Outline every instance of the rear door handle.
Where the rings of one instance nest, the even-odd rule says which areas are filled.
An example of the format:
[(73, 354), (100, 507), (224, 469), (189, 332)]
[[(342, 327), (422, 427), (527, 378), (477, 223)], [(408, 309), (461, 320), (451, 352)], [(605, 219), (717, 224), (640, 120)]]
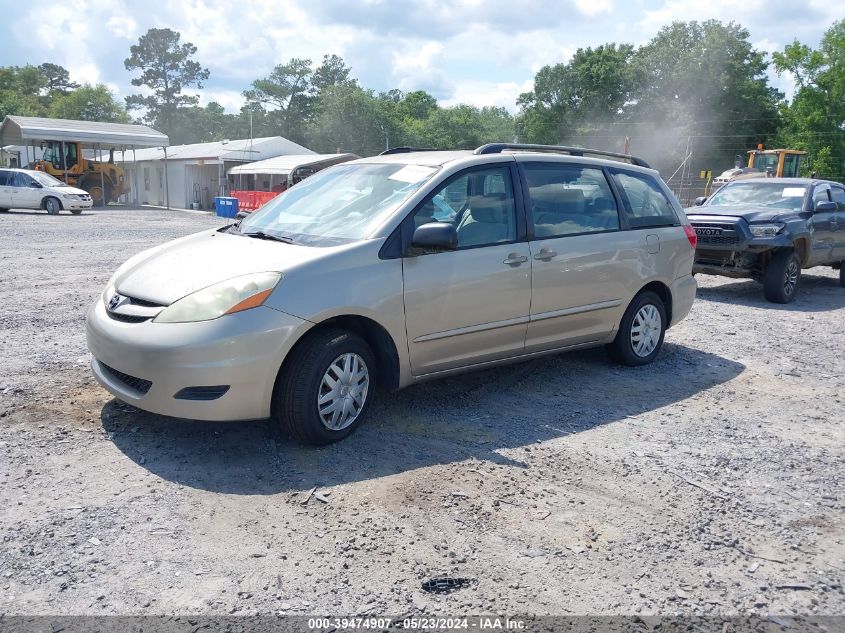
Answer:
[(521, 255), (517, 253), (510, 253), (503, 263), (512, 266), (518, 266), (528, 261), (528, 257)]
[(549, 261), (558, 255), (556, 252), (548, 248), (542, 248), (535, 256), (534, 254), (534, 259), (544, 261)]

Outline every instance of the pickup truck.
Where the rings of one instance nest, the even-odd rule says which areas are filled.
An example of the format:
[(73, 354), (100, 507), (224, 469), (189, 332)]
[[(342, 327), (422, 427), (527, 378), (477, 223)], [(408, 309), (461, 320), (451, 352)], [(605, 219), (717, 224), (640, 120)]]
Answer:
[(697, 243), (693, 272), (743, 278), (751, 278), (761, 283), (767, 300), (778, 303), (789, 303), (796, 297), (802, 270), (817, 266), (829, 266), (839, 270), (840, 284), (845, 287), (845, 185), (827, 180), (799, 178), (761, 178), (730, 181), (708, 198), (698, 198), (695, 206), (685, 210), (697, 237)]

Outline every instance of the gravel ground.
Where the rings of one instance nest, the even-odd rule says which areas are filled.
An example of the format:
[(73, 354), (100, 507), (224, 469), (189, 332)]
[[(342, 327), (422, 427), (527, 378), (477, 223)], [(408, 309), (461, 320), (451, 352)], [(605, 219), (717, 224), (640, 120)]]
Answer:
[[(845, 562), (845, 389), (845, 292), (830, 269), (811, 270), (793, 306), (767, 304), (755, 282), (703, 277), (691, 316), (667, 334), (665, 350), (651, 367), (631, 369), (612, 366), (601, 351), (578, 352), (430, 383), (381, 397), (368, 424), (343, 443), (323, 449), (304, 448), (279, 435), (269, 422), (219, 424), (170, 419), (140, 412), (111, 398), (90, 376), (84, 342), (84, 312), (119, 263), (145, 247), (220, 223), (215, 217), (173, 211), (112, 209), (76, 216), (18, 212), (1, 215), (0, 348), (0, 614), (200, 614), (313, 613), (394, 615), (432, 613), (843, 615)], [(445, 596), (423, 592), (420, 581), (445, 576), (473, 579), (468, 585)]]

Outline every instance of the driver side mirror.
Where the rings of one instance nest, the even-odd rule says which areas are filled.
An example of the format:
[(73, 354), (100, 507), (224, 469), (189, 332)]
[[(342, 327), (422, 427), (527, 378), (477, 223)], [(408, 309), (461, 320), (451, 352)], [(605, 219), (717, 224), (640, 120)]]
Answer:
[(34, 180), (32, 181), (31, 181), (29, 186), (32, 188), (43, 188), (43, 186), (38, 182)]
[(431, 222), (422, 225), (415, 229), (412, 239), (412, 246), (418, 248), (431, 252), (456, 250), (458, 243), (458, 238), (456, 230), (453, 224), (440, 222)]
[(823, 201), (815, 204), (815, 211), (818, 212), (833, 211), (837, 211), (838, 207), (837, 203), (832, 201)]
[(695, 206), (702, 206), (708, 198), (705, 196), (700, 196), (702, 197), (697, 197), (695, 200)]

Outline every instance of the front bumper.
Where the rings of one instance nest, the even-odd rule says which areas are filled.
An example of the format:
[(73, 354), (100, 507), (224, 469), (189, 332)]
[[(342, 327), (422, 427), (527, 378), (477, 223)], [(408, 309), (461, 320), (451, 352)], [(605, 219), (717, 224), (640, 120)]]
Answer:
[[(311, 323), (265, 306), (203, 322), (174, 324), (146, 322), (128, 323), (117, 321), (108, 316), (101, 297), (88, 312), (86, 331), (88, 348), (92, 355), (92, 371), (98, 382), (116, 397), (143, 410), (174, 417), (214, 421), (259, 419), (269, 417), (274, 383), (282, 361), (293, 343)], [(187, 387), (228, 385), (229, 389), (219, 398), (212, 400), (187, 400), (174, 398), (176, 394)]]
[(72, 210), (84, 209), (88, 209), (92, 208), (93, 204), (93, 200), (86, 200), (62, 199), (62, 205), (65, 209)]
[(792, 247), (791, 241), (787, 235), (781, 234), (771, 237), (756, 237), (752, 235), (748, 224), (744, 219), (737, 217), (699, 216), (689, 215), (690, 222), (698, 237), (698, 241), (693, 268), (694, 273), (714, 274), (735, 277), (749, 277), (760, 270), (760, 255), (777, 248)]

